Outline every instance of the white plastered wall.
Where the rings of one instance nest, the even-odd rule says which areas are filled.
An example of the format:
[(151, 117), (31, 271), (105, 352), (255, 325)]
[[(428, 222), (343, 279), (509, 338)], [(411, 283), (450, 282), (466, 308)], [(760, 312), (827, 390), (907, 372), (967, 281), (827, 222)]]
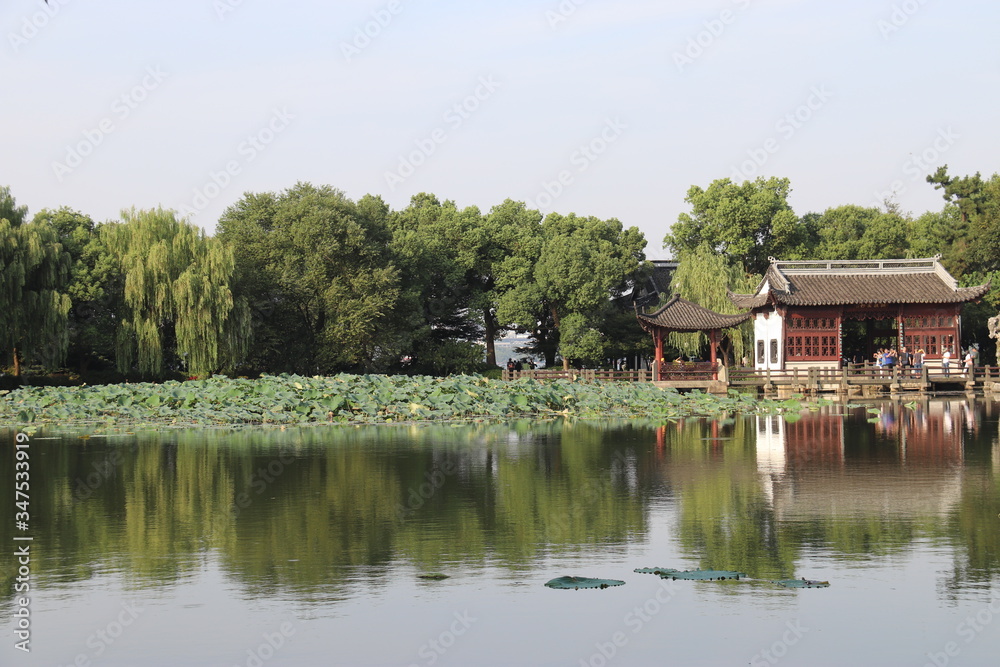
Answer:
[[(759, 370), (780, 370), (783, 366), (783, 318), (775, 312), (771, 312), (765, 317), (765, 313), (757, 313), (754, 320), (755, 342), (754, 348), (755, 358), (755, 368)], [(777, 358), (772, 360), (771, 351), (772, 341), (776, 342), (777, 348)], [(762, 361), (759, 354), (760, 341), (763, 341), (764, 357)]]

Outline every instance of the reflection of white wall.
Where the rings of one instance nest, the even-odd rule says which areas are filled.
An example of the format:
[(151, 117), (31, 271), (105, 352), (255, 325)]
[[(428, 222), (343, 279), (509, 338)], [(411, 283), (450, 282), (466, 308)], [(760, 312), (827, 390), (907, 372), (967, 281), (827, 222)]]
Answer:
[(1000, 436), (994, 442), (992, 450), (992, 464), (993, 470), (995, 475), (1000, 476)]
[(756, 452), (757, 468), (762, 478), (762, 486), (769, 503), (773, 503), (773, 487), (777, 480), (784, 473), (786, 464), (785, 447), (785, 420), (777, 415), (755, 416), (756, 434)]
[(884, 465), (862, 472), (848, 468), (836, 471), (824, 470), (806, 470), (792, 478), (784, 478), (775, 482), (773, 506), (777, 520), (799, 520), (831, 517), (894, 517), (947, 516), (961, 503), (962, 473), (956, 470), (933, 475), (915, 485), (912, 472), (895, 465)]
[[(764, 359), (762, 364), (759, 358), (755, 359), (755, 367), (759, 370), (769, 369), (777, 370), (782, 368), (783, 360), (783, 343), (782, 339), (783, 323), (782, 317), (775, 312), (771, 312), (767, 317), (762, 313), (756, 314), (754, 322), (755, 340), (755, 354), (762, 340), (764, 344)], [(777, 341), (778, 351), (777, 363), (771, 363), (771, 341)]]

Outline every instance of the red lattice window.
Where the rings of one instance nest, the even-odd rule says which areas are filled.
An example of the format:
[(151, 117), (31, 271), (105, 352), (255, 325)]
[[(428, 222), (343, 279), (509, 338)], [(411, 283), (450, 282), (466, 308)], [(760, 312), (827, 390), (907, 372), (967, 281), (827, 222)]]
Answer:
[(838, 320), (833, 317), (813, 317), (793, 316), (787, 319), (788, 331), (790, 335), (786, 336), (786, 355), (789, 360), (834, 360), (839, 358), (839, 343)]
[(911, 352), (923, 349), (926, 355), (931, 356), (940, 356), (946, 348), (952, 351), (953, 357), (956, 353), (954, 339), (954, 335), (949, 333), (936, 333), (922, 334), (909, 334), (904, 336), (904, 343)]
[(952, 313), (938, 311), (903, 317), (903, 342), (911, 353), (923, 348), (927, 357), (940, 357), (946, 349), (950, 349), (953, 355), (957, 354), (957, 349), (955, 345), (955, 333), (956, 316)]

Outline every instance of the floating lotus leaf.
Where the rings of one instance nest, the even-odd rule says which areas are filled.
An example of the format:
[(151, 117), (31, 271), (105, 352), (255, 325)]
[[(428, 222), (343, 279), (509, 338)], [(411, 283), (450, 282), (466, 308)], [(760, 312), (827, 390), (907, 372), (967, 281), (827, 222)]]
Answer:
[(680, 571), (670, 568), (638, 568), (633, 571), (639, 573), (653, 574), (660, 575), (668, 573), (675, 573)]
[(734, 571), (712, 570), (696, 570), (692, 571), (674, 571), (664, 572), (659, 575), (663, 578), (690, 580), (715, 580), (738, 579), (747, 577), (746, 573)]
[(809, 579), (796, 579), (776, 580), (772, 582), (787, 588), (820, 588), (829, 587), (830, 583), (827, 581), (807, 580)]
[(549, 581), (545, 583), (546, 587), (557, 589), (566, 589), (597, 588), (604, 589), (613, 586), (619, 586), (624, 585), (625, 581), (606, 579), (598, 579), (585, 577), (569, 576), (564, 576)]

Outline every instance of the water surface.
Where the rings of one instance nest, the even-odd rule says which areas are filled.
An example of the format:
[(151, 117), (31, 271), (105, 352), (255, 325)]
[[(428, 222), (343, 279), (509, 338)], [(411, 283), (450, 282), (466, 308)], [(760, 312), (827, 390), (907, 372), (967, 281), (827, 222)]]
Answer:
[[(0, 616), (0, 665), (594, 665), (994, 665), (1000, 648), (1000, 450), (995, 403), (953, 398), (879, 404), (880, 414), (834, 405), (791, 417), (737, 417), (669, 423), (544, 423), (267, 430), (189, 430), (81, 435), (41, 430), (31, 438), (31, 654), (14, 649), (17, 562), (11, 491), (3, 492), (10, 519), (0, 522), (0, 575), (6, 600)], [(672, 582), (632, 571), (643, 566), (746, 571), (751, 581)], [(554, 591), (543, 582), (569, 574), (625, 580), (625, 586), (605, 590)], [(800, 577), (830, 581), (830, 589), (785, 590), (767, 580)], [(14, 456), (0, 460), (0, 488), (13, 489)], [(0, 434), (5, 452), (13, 453), (13, 433)]]

